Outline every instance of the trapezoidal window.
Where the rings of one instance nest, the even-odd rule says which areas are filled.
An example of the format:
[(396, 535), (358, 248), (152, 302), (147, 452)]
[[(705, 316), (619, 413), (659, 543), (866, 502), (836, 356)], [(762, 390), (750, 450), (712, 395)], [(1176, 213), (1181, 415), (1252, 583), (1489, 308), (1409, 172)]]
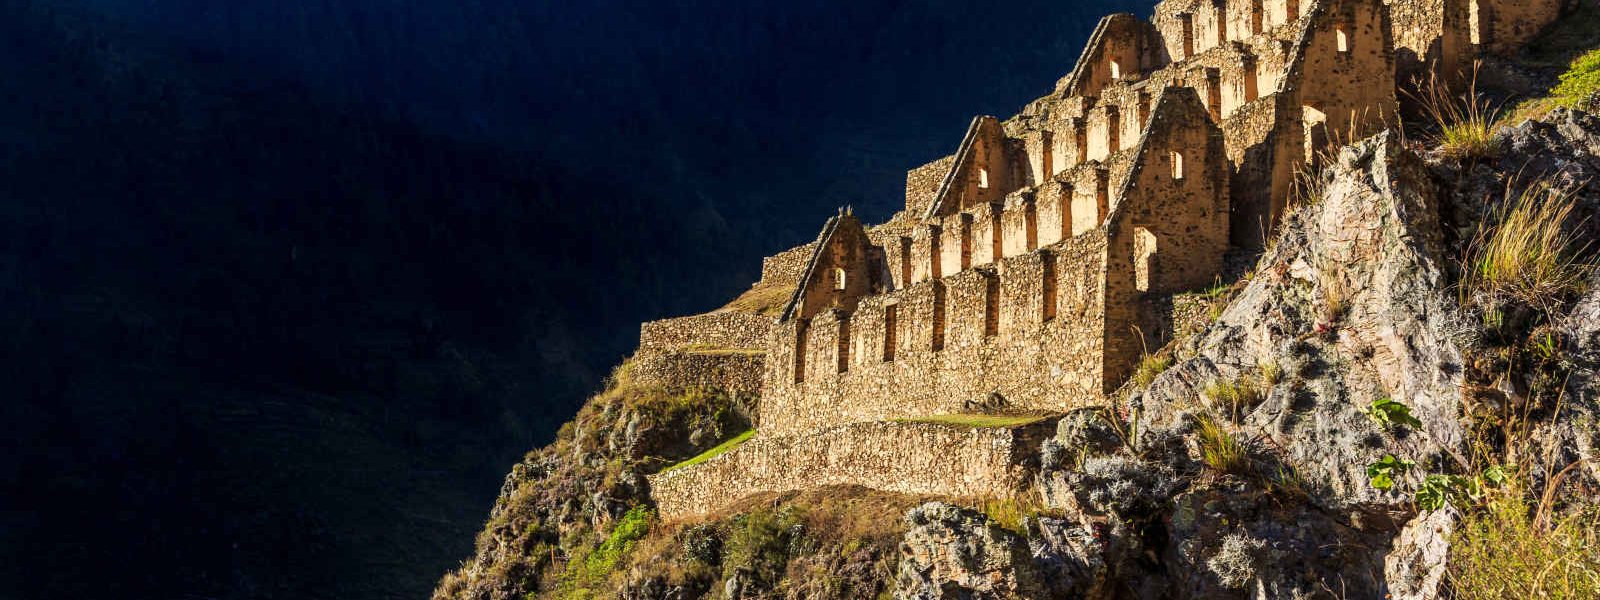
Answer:
[(901, 279), (900, 286), (903, 288), (911, 285), (913, 277), (912, 256), (913, 240), (909, 237), (900, 237), (900, 261)]
[(1243, 62), (1243, 73), (1241, 77), (1242, 95), (1244, 103), (1252, 102), (1258, 99), (1259, 93), (1258, 71), (1256, 62), (1253, 58), (1249, 58)]
[(835, 268), (832, 270), (833, 278), (833, 290), (838, 291), (842, 291), (846, 289), (846, 271), (842, 268)]
[(1179, 59), (1186, 59), (1194, 55), (1194, 32), (1193, 15), (1185, 13), (1178, 16), (1180, 22), (1182, 39), (1181, 42), (1181, 49), (1182, 55)]
[(979, 189), (988, 189), (990, 186), (988, 173), (987, 169), (979, 168), (977, 172), (978, 186)]
[(1335, 28), (1337, 51), (1342, 54), (1347, 54), (1351, 52), (1351, 41), (1350, 37), (1349, 26), (1344, 24), (1337, 24)]
[(985, 337), (992, 337), (998, 334), (1000, 317), (1000, 281), (998, 276), (986, 277), (985, 300), (984, 331)]
[(1122, 78), (1122, 71), (1119, 62), (1114, 59), (1109, 61), (1109, 71), (1111, 80), (1116, 81), (1120, 81)]
[(1150, 292), (1154, 287), (1154, 280), (1158, 277), (1156, 261), (1158, 249), (1157, 245), (1158, 241), (1156, 236), (1149, 229), (1142, 227), (1136, 227), (1134, 245), (1135, 287), (1139, 292)]
[(1108, 107), (1107, 112), (1107, 144), (1108, 152), (1113, 153), (1120, 151), (1121, 120), (1120, 113), (1115, 107)]
[(945, 309), (945, 288), (941, 283), (933, 286), (933, 310), (931, 347), (934, 352), (942, 351), (945, 346), (945, 330), (946, 326)]
[(1487, 17), (1482, 8), (1480, 0), (1472, 0), (1469, 4), (1469, 35), (1470, 43), (1476, 46), (1484, 43), (1485, 36), (1484, 34), (1487, 22)]
[(795, 331), (796, 335), (794, 344), (793, 365), (793, 380), (796, 385), (805, 382), (806, 359), (808, 330), (808, 321), (801, 320), (796, 323)]
[(1173, 152), (1171, 155), (1171, 161), (1173, 170), (1172, 177), (1175, 180), (1183, 180), (1185, 176), (1185, 162), (1183, 154), (1179, 152)]
[(845, 373), (849, 370), (851, 343), (851, 337), (850, 319), (847, 317), (840, 317), (838, 324), (837, 349), (837, 373)]
[(1057, 291), (1056, 258), (1053, 253), (1046, 252), (1041, 255), (1042, 267), (1042, 321), (1048, 322), (1054, 320), (1057, 314)]
[(884, 362), (891, 362), (895, 360), (897, 347), (897, 325), (898, 305), (892, 304), (885, 307), (884, 328), (882, 355)]

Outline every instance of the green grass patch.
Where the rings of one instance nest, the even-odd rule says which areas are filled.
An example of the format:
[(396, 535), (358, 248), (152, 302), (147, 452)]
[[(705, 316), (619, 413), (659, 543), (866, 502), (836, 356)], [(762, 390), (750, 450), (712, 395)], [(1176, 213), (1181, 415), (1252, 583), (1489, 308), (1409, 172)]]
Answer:
[(1212, 470), (1222, 473), (1243, 476), (1250, 473), (1249, 453), (1243, 442), (1225, 425), (1209, 415), (1200, 415), (1198, 419), (1198, 438), (1202, 462)]
[(696, 456), (664, 469), (662, 473), (702, 463), (729, 451), (755, 436), (756, 429), (749, 429)]
[[(1581, 42), (1583, 49), (1567, 64), (1566, 71), (1560, 75), (1557, 85), (1544, 97), (1532, 99), (1518, 105), (1511, 115), (1511, 125), (1526, 119), (1539, 118), (1558, 108), (1579, 109), (1585, 108), (1590, 100), (1600, 93), (1600, 48), (1596, 48), (1595, 37), (1589, 37)], [(1591, 14), (1590, 22), (1594, 23), (1595, 35), (1600, 35), (1600, 20), (1592, 17), (1593, 9), (1586, 9)]]
[(1046, 415), (997, 415), (975, 414), (951, 414), (909, 419), (901, 419), (896, 422), (911, 423), (924, 423), (950, 425), (977, 428), (1006, 428), (1024, 426), (1034, 424), (1050, 418)]

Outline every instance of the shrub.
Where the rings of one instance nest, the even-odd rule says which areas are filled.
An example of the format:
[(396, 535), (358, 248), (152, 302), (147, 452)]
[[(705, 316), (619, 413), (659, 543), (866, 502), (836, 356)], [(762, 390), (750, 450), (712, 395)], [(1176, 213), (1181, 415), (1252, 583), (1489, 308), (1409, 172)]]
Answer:
[(1366, 471), (1371, 487), (1386, 491), (1394, 488), (1398, 478), (1402, 476), (1413, 467), (1415, 463), (1409, 460), (1401, 459), (1392, 455), (1386, 455), (1381, 459), (1368, 465)]
[(1592, 110), (1596, 107), (1594, 103), (1600, 100), (1600, 49), (1595, 49), (1581, 55), (1571, 62), (1567, 71), (1560, 76), (1558, 84), (1551, 89), (1547, 97), (1531, 100), (1519, 106), (1516, 111), (1516, 116), (1519, 120), (1526, 118), (1538, 118), (1557, 108), (1586, 109)]
[(636, 543), (649, 532), (655, 515), (649, 507), (637, 506), (628, 511), (615, 524), (607, 538), (585, 558), (585, 565), (590, 578), (602, 578), (614, 570), (619, 559), (631, 551)]
[(1533, 307), (1549, 310), (1559, 300), (1581, 290), (1593, 270), (1591, 265), (1579, 260), (1579, 255), (1585, 248), (1566, 227), (1574, 212), (1576, 200), (1572, 191), (1538, 180), (1514, 196), (1508, 186), (1507, 201), (1490, 217), (1496, 223), (1482, 227), (1468, 250), (1464, 291), (1484, 295), (1491, 307), (1502, 298), (1515, 299)]
[(1266, 541), (1241, 532), (1230, 534), (1223, 538), (1220, 548), (1205, 564), (1224, 587), (1232, 589), (1241, 589), (1257, 577), (1260, 552), (1268, 545)]

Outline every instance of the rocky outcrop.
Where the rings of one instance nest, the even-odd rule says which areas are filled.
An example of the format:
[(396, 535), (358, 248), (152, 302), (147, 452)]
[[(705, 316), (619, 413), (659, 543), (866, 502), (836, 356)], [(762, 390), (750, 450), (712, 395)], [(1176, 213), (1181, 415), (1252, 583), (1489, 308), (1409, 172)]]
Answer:
[[(1461, 446), (1463, 435), (1458, 421), (1464, 337), (1471, 335), (1451, 301), (1446, 273), (1452, 260), (1441, 242), (1437, 188), (1422, 160), (1405, 150), (1393, 135), (1386, 134), (1343, 150), (1311, 203), (1290, 217), (1275, 247), (1261, 260), (1259, 271), (1216, 322), (1179, 352), (1187, 357), (1130, 401), (1153, 438), (1167, 432), (1183, 432), (1196, 411), (1234, 409), (1215, 405), (1205, 392), (1208, 384), (1261, 381), (1264, 371), (1280, 371), (1281, 380), (1265, 385), (1259, 405), (1240, 408), (1240, 433), (1281, 450), (1282, 458), (1308, 480), (1321, 483), (1311, 496), (1320, 507), (1379, 524), (1406, 499), (1369, 487), (1365, 467), (1387, 454), (1416, 457), (1417, 462), (1438, 462)], [(1368, 418), (1366, 408), (1383, 397), (1405, 403), (1424, 426), (1415, 430), (1388, 430)]]

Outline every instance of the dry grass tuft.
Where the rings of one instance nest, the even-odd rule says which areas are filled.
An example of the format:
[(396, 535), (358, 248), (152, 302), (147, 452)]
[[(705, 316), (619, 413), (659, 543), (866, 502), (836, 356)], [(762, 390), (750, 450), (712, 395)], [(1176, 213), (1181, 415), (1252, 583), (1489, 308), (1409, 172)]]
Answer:
[(1489, 301), (1491, 307), (1501, 299), (1514, 299), (1536, 308), (1549, 309), (1561, 300), (1582, 290), (1594, 270), (1593, 265), (1578, 259), (1586, 247), (1567, 226), (1575, 211), (1574, 192), (1540, 180), (1514, 196), (1508, 185), (1507, 196), (1509, 200), (1491, 217), (1496, 223), (1481, 228), (1468, 250), (1463, 291)]
[(1201, 461), (1209, 468), (1220, 473), (1242, 476), (1251, 475), (1251, 464), (1248, 449), (1227, 426), (1208, 414), (1203, 414), (1197, 417), (1198, 423), (1197, 435), (1200, 448)]
[(1479, 64), (1475, 66), (1461, 93), (1455, 92), (1448, 83), (1440, 80), (1437, 73), (1406, 92), (1419, 107), (1433, 128), (1426, 140), (1439, 146), (1446, 156), (1462, 160), (1490, 157), (1499, 151), (1501, 143), (1496, 126), (1501, 113), (1500, 109), (1478, 90)]
[(1209, 404), (1213, 409), (1226, 410), (1229, 421), (1238, 421), (1244, 413), (1258, 405), (1265, 398), (1265, 389), (1250, 377), (1241, 376), (1232, 380), (1215, 379), (1206, 384), (1202, 394), (1209, 400)]

